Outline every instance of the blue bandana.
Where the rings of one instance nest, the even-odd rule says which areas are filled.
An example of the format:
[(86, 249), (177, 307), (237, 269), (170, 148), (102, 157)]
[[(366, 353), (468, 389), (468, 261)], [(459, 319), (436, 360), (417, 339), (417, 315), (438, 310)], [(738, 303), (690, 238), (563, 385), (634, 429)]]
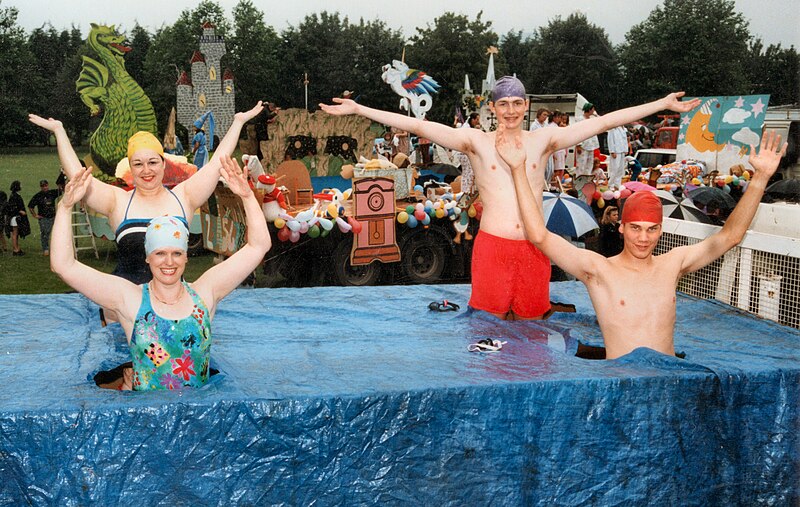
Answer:
[(173, 217), (167, 216), (161, 216), (151, 220), (147, 228), (145, 238), (145, 249), (147, 255), (160, 248), (175, 247), (188, 252), (188, 239), (189, 233), (185, 226), (178, 220)]
[(523, 83), (518, 78), (511, 76), (504, 76), (497, 80), (492, 91), (492, 101), (495, 102), (503, 98), (512, 97), (519, 97), (525, 100), (526, 94)]

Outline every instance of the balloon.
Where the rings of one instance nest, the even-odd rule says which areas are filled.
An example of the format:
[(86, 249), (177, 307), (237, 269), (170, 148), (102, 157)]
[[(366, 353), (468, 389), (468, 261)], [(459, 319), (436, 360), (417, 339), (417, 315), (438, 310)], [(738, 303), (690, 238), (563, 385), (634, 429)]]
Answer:
[(725, 184), (722, 188), (725, 193), (730, 193), (731, 189), (731, 187), (729, 185)]
[(330, 233), (330, 231), (325, 229), (324, 228), (321, 232), (320, 237), (323, 238), (327, 237)]
[(294, 219), (295, 218), (285, 212), (281, 212), (280, 214), (279, 212), (279, 217), (283, 219), (288, 222), (289, 221)]
[(427, 206), (424, 208), (424, 212), (428, 214), (431, 214), (433, 210), (433, 208), (429, 206)]
[(309, 226), (307, 222), (301, 222), (299, 231), (301, 234), (306, 233), (308, 232), (309, 228)]
[(625, 199), (631, 195), (633, 193), (628, 189), (626, 188), (622, 190), (621, 189), (619, 198), (621, 199)]
[(442, 218), (445, 216), (445, 212), (444, 209), (439, 208), (435, 210), (436, 217), (438, 218)]
[(737, 186), (740, 184), (741, 180), (736, 176), (735, 175), (732, 179), (731, 183), (735, 186)]
[(319, 217), (313, 216), (308, 222), (309, 227), (310, 227), (318, 223), (319, 219)]
[(338, 217), (339, 213), (338, 212), (338, 208), (335, 203), (331, 203), (327, 206), (326, 210), (329, 216), (334, 219)]
[(335, 220), (337, 225), (342, 233), (347, 233), (348, 231), (349, 233), (352, 228), (353, 227), (342, 218), (338, 216)]
[(300, 227), (300, 222), (299, 222), (295, 220), (291, 220), (286, 223), (286, 226), (293, 232), (299, 231)]
[(282, 229), (286, 224), (285, 220), (279, 217), (275, 219), (273, 223), (276, 228), (278, 229)]
[(726, 175), (724, 178), (725, 185), (726, 184), (730, 184), (733, 180), (733, 176), (731, 175)]
[(742, 175), (745, 181), (749, 181), (751, 176), (749, 171), (745, 171)]
[(607, 191), (602, 192), (601, 197), (605, 200), (610, 200), (614, 198), (614, 192), (610, 190), (605, 190)]
[(421, 185), (415, 185), (414, 187), (414, 191), (417, 192), (423, 192), (424, 189), (423, 188)]
[(621, 193), (621, 191), (619, 190), (613, 192), (613, 198), (616, 199), (620, 199)]
[(283, 242), (288, 241), (291, 233), (291, 231), (287, 228), (280, 228), (277, 235), (279, 240)]
[(594, 200), (598, 200), (602, 198), (602, 196), (600, 192), (599, 191), (595, 191), (592, 195), (592, 199)]
[(433, 206), (433, 204), (431, 200), (426, 200), (425, 203), (425, 208), (432, 208)]
[(419, 210), (419, 209), (414, 212), (414, 217), (418, 220), (423, 220), (424, 217), (427, 216), (427, 215), (424, 210)]
[(308, 221), (313, 217), (313, 213), (314, 213), (312, 209), (308, 209), (310, 210), (307, 210), (297, 214), (295, 218), (300, 222), (304, 222)]
[(415, 210), (422, 211), (424, 211), (424, 205), (421, 203), (417, 203), (415, 206)]
[(669, 192), (670, 191), (672, 190), (672, 186), (670, 184), (666, 184), (664, 187), (664, 190)]
[(604, 200), (601, 195), (600, 199), (597, 200), (597, 205), (599, 209), (601, 209), (605, 207), (605, 200)]
[(724, 180), (722, 179), (717, 179), (715, 182), (718, 187), (722, 188), (725, 184)]
[(397, 214), (397, 222), (401, 224), (402, 224), (406, 223), (409, 219), (409, 215), (410, 214), (405, 211), (403, 211)]
[(363, 225), (356, 219), (352, 217), (348, 217), (347, 220), (351, 227), (354, 234), (359, 234), (363, 229)]
[(330, 231), (333, 227), (333, 222), (330, 220), (324, 218), (320, 218), (319, 221), (320, 224), (325, 231)]
[(748, 186), (749, 186), (749, 181), (744, 181), (741, 185), (742, 192), (746, 191)]
[(466, 214), (462, 213), (460, 217), (460, 224), (463, 225), (467, 225), (469, 221), (469, 217), (468, 214)]
[(415, 228), (418, 224), (418, 220), (413, 216), (409, 216), (407, 223), (408, 227), (413, 228)]
[(469, 209), (468, 210), (468, 216), (470, 217), (474, 217), (477, 215), (477, 211), (474, 205), (470, 205)]
[(698, 186), (702, 183), (700, 179), (698, 178), (693, 178), (691, 182), (694, 185)]
[(413, 214), (415, 210), (414, 206), (412, 205), (408, 205), (406, 208), (406, 213), (409, 215)]
[(318, 225), (314, 224), (309, 228), (308, 233), (309, 237), (314, 238), (316, 238), (320, 236), (320, 228)]
[(455, 215), (459, 215), (461, 214), (462, 210), (460, 207), (456, 206), (453, 209), (453, 211)]
[(430, 216), (426, 214), (422, 220), (423, 221), (421, 221), (423, 225), (429, 225), (431, 220)]
[(294, 243), (298, 242), (300, 238), (300, 234), (299, 231), (291, 231), (290, 234), (290, 238), (289, 238), (292, 243)]

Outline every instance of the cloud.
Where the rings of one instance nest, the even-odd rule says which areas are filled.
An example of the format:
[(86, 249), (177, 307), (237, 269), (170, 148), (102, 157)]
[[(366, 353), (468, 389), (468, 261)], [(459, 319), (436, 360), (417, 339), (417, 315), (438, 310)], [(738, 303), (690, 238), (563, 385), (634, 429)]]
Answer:
[(747, 111), (743, 109), (736, 108), (732, 108), (725, 112), (723, 119), (723, 122), (730, 124), (740, 124), (744, 122), (744, 120), (751, 116), (751, 112)]
[(760, 136), (749, 128), (746, 127), (733, 134), (732, 139), (746, 146), (749, 145), (756, 145), (760, 142)]

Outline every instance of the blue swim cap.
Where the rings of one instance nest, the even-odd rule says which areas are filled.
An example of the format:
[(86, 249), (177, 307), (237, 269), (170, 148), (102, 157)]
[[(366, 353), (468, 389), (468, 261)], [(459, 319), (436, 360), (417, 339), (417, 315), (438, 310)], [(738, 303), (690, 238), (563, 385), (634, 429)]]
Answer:
[(188, 252), (188, 238), (189, 234), (184, 224), (173, 217), (169, 216), (161, 216), (151, 220), (147, 228), (145, 238), (145, 249), (147, 255), (158, 249), (168, 247), (178, 248)]
[(519, 97), (525, 99), (526, 95), (525, 88), (522, 82), (517, 78), (513, 76), (504, 76), (497, 80), (492, 91), (492, 101), (495, 102), (503, 98), (510, 97)]

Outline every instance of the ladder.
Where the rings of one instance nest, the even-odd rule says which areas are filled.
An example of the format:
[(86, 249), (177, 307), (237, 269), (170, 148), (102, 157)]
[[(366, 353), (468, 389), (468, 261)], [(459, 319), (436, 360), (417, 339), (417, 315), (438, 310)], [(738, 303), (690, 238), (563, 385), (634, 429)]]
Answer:
[[(73, 206), (72, 213), (73, 240), (74, 254), (77, 259), (80, 250), (93, 250), (96, 258), (99, 260), (99, 254), (97, 248), (95, 239), (90, 221), (87, 212), (80, 201)], [(80, 240), (86, 238), (90, 238), (91, 246), (79, 246)]]

